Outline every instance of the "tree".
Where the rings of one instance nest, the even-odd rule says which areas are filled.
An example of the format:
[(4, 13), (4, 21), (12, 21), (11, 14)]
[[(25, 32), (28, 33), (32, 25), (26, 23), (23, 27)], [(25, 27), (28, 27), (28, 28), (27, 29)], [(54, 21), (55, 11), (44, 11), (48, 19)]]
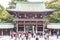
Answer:
[(58, 0), (52, 0), (51, 3), (50, 1), (47, 7), (47, 8), (54, 9), (55, 9), (55, 12), (52, 12), (54, 13), (46, 17), (49, 19), (49, 22), (58, 23), (60, 23), (60, 1)]
[(0, 22), (11, 22), (13, 19), (13, 17), (5, 10), (3, 6), (0, 5)]
[(49, 2), (46, 0), (45, 5), (46, 6), (48, 6)]
[(11, 0), (10, 4), (9, 2), (9, 7), (7, 8), (11, 9), (14, 9), (16, 6), (16, 2), (27, 2), (27, 0)]

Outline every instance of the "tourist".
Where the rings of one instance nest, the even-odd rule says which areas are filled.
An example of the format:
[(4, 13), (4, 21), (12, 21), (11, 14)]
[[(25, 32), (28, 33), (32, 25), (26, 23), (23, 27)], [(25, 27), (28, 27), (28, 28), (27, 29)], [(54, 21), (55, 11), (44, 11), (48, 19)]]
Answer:
[(28, 32), (26, 35), (26, 40), (28, 40)]
[(37, 33), (36, 36), (36, 40), (39, 40), (38, 35)]
[(31, 34), (33, 38), (34, 36), (34, 34), (32, 30)]
[(16, 32), (12, 31), (11, 34), (11, 40), (17, 40), (18, 36)]
[(37, 40), (39, 40), (37, 36), (36, 39)]
[(22, 32), (22, 37), (21, 35), (22, 40), (26, 40), (25, 37), (25, 36)]
[(21, 40), (21, 34), (19, 34), (18, 37), (19, 40)]
[(57, 34), (57, 38), (58, 40), (59, 33), (58, 31)]
[(44, 35), (45, 40), (47, 40), (47, 34)]
[(13, 39), (13, 31), (11, 31), (11, 35), (10, 33), (11, 36), (11, 39)]
[(18, 36), (17, 33), (14, 33), (15, 40), (17, 40)]
[(28, 36), (28, 40), (31, 40), (32, 36), (29, 32)]
[(25, 34), (26, 40), (28, 40), (28, 33), (27, 32), (23, 32), (24, 36)]
[(27, 33), (27, 32), (23, 32), (23, 33), (26, 37)]
[(44, 37), (46, 39), (44, 40), (49, 40), (49, 34), (47, 32)]
[(36, 33), (34, 33), (34, 39), (36, 37)]
[(49, 33), (47, 33), (47, 40), (49, 40)]

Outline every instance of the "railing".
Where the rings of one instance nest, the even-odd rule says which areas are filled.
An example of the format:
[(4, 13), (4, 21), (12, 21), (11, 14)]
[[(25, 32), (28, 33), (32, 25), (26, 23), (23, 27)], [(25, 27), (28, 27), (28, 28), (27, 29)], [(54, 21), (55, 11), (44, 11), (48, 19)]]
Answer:
[[(43, 31), (37, 31), (37, 33), (42, 33), (43, 35)], [(18, 33), (23, 33), (25, 31), (18, 31)]]
[(46, 21), (48, 19), (44, 18), (46, 19), (20, 19), (16, 18), (12, 21)]

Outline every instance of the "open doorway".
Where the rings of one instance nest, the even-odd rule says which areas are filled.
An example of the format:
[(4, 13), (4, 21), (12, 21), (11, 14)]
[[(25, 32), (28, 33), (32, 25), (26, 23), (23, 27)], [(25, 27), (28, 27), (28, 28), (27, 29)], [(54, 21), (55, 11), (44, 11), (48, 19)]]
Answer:
[(57, 31), (58, 32), (56, 29), (52, 29), (51, 32), (52, 35), (57, 35)]
[(31, 25), (27, 25), (26, 27), (25, 25), (25, 31), (28, 32), (32, 32), (33, 31), (33, 27)]

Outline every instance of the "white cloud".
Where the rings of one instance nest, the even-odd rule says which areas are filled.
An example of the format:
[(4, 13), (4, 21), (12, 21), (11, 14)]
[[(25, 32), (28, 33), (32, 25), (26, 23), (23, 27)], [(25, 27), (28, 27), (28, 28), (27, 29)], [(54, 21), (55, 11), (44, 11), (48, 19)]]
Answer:
[(8, 5), (11, 0), (0, 0), (0, 4), (6, 8), (7, 6), (8, 8)]

